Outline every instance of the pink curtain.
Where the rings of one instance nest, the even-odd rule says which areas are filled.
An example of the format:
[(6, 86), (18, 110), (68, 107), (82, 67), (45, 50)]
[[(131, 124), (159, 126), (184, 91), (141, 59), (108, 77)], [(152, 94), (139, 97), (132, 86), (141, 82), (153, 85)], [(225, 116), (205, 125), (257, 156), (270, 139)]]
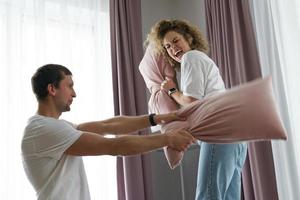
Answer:
[[(205, 0), (207, 28), (208, 32), (208, 36), (211, 46), (211, 56), (218, 66), (225, 82), (228, 88), (257, 78), (261, 76), (260, 64), (259, 61), (249, 9), (249, 5), (247, 0), (230, 0), (226, 1), (220, 0)], [(272, 150), (270, 142), (256, 142), (248, 144), (248, 154), (242, 176), (243, 178), (243, 199), (250, 200), (277, 200), (278, 198), (275, 173), (273, 161)]]
[[(145, 92), (145, 85), (138, 71), (138, 65), (143, 55), (142, 41), (141, 14), (141, 4), (140, 0), (110, 0), (111, 42), (111, 46), (113, 85), (115, 115), (138, 115), (147, 113), (147, 104)], [(117, 171), (118, 193), (118, 200), (151, 200), (152, 198), (151, 168), (149, 155), (145, 154), (143, 155), (117, 158)], [(141, 131), (135, 134), (147, 134), (148, 130), (144, 131)]]

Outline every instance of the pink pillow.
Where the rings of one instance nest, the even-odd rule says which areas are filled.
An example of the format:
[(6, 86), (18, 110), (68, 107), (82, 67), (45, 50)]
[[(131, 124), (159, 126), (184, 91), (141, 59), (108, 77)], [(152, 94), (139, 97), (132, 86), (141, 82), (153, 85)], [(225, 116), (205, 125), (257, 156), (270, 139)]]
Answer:
[[(179, 115), (187, 117), (187, 121), (178, 121), (167, 124), (162, 127), (163, 132), (179, 129), (185, 129), (191, 131), (194, 136), (200, 140), (213, 143), (228, 143), (244, 141), (266, 140), (275, 139), (287, 139), (286, 134), (279, 116), (275, 103), (272, 91), (271, 78), (265, 78), (256, 80), (233, 88), (224, 92), (194, 102), (186, 107), (182, 108), (178, 111)], [(160, 85), (166, 76), (175, 79), (175, 73), (169, 63), (165, 61), (163, 57), (154, 53), (153, 46), (150, 44), (147, 48), (144, 56), (139, 66), (140, 71), (151, 94), (149, 105), (151, 112), (160, 113), (166, 113), (179, 109), (178, 105), (168, 95), (165, 91), (160, 90)], [(171, 168), (176, 167), (180, 162), (184, 152), (178, 152), (171, 149), (164, 148), (166, 157)]]
[[(262, 140), (281, 139), (286, 140), (287, 136), (280, 119), (279, 115), (273, 95), (272, 89), (271, 78), (269, 77), (263, 79), (259, 79), (233, 88), (209, 97), (196, 101), (189, 105), (178, 110), (179, 116), (187, 117), (187, 121), (176, 121), (162, 126), (162, 132), (165, 132), (178, 129), (183, 129), (188, 130), (199, 140), (212, 143), (231, 143), (245, 141), (253, 141)], [(175, 168), (180, 162), (184, 153), (182, 152), (175, 151), (169, 148), (164, 148), (166, 157), (171, 168)]]
[(151, 94), (149, 101), (149, 108), (151, 112), (156, 113), (162, 114), (179, 109), (177, 103), (172, 100), (165, 91), (160, 89), (160, 86), (163, 80), (167, 77), (175, 79), (175, 72), (171, 65), (160, 55), (157, 55), (154, 51), (151, 43), (147, 48), (143, 58), (139, 65), (139, 69), (143, 77), (147, 87)]

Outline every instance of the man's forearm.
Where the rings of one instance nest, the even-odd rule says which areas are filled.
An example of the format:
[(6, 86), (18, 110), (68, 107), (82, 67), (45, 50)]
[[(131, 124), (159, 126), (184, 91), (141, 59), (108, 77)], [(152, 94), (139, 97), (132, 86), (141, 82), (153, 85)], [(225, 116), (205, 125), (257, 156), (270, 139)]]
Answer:
[(163, 134), (154, 134), (156, 135), (138, 136), (133, 136), (127, 135), (122, 137), (114, 138), (114, 142), (112, 142), (112, 146), (111, 151), (112, 149), (111, 155), (120, 155), (124, 156), (128, 155), (132, 155), (149, 152), (169, 145), (167, 137), (167, 135)]
[(85, 132), (81, 135), (79, 139), (66, 150), (66, 153), (70, 155), (81, 156), (106, 155), (114, 155), (112, 156), (121, 155), (131, 155), (148, 152), (171, 144), (168, 134), (159, 134), (143, 136), (131, 135), (122, 136), (115, 138), (106, 138), (97, 134)]
[(167, 146), (178, 151), (184, 151), (195, 139), (191, 134), (183, 130), (179, 130), (181, 131), (170, 132), (163, 134), (156, 134), (144, 136), (136, 135), (130, 135), (122, 136), (115, 138), (107, 138), (94, 133), (84, 132), (82, 134), (65, 152), (66, 154), (78, 156), (106, 155), (131, 155), (148, 152), (157, 149)]
[[(106, 122), (107, 128), (108, 129), (110, 129), (109, 132), (113, 132), (114, 130), (114, 134), (125, 134), (129, 133), (142, 129), (146, 128), (151, 126), (149, 119), (149, 115), (142, 115), (140, 116), (119, 116), (115, 118), (118, 118), (114, 120), (109, 122)], [(154, 117), (154, 120), (157, 124), (159, 120)]]
[[(92, 132), (100, 134), (125, 134), (129, 133), (151, 126), (148, 115), (143, 115), (141, 116), (118, 116), (107, 120), (101, 121), (90, 122), (82, 124), (79, 125), (78, 129), (82, 131)], [(156, 123), (160, 123), (159, 119), (155, 116), (154, 119)]]

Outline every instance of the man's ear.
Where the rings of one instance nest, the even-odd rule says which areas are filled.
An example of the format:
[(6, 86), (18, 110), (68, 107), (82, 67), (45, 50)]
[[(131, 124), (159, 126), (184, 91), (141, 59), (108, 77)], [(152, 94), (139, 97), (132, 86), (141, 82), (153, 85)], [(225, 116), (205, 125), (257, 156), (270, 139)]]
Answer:
[(47, 88), (49, 96), (50, 95), (51, 96), (55, 96), (56, 94), (56, 89), (54, 85), (52, 84), (48, 84)]

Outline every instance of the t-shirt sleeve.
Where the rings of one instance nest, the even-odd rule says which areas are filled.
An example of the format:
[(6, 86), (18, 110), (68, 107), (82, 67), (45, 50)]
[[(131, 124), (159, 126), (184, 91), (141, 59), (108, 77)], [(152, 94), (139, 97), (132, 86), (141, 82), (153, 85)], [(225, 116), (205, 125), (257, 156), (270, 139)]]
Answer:
[(208, 58), (209, 57), (193, 52), (184, 55), (181, 65), (181, 89), (184, 95), (193, 97), (197, 99), (201, 99), (206, 96), (222, 90), (224, 90), (224, 84), (219, 72), (218, 68), (213, 61)]
[(193, 97), (197, 99), (200, 99), (204, 98), (206, 85), (205, 86), (206, 81), (205, 70), (205, 64), (206, 64), (203, 60), (195, 58), (195, 56), (191, 55), (186, 55), (181, 64), (181, 89), (184, 95)]
[(56, 159), (60, 159), (64, 152), (81, 136), (82, 132), (76, 129), (74, 125), (67, 122), (63, 120), (53, 120), (48, 122), (44, 125), (39, 128), (38, 133), (40, 134), (36, 134), (34, 142), (35, 147), (35, 151), (37, 155), (37, 156), (46, 157), (50, 157)]
[(206, 89), (205, 93), (206, 97), (208, 95), (216, 94), (214, 93), (225, 90), (225, 88), (223, 80), (219, 72), (219, 70), (217, 66), (213, 63), (211, 66), (211, 68), (208, 74), (207, 81)]

